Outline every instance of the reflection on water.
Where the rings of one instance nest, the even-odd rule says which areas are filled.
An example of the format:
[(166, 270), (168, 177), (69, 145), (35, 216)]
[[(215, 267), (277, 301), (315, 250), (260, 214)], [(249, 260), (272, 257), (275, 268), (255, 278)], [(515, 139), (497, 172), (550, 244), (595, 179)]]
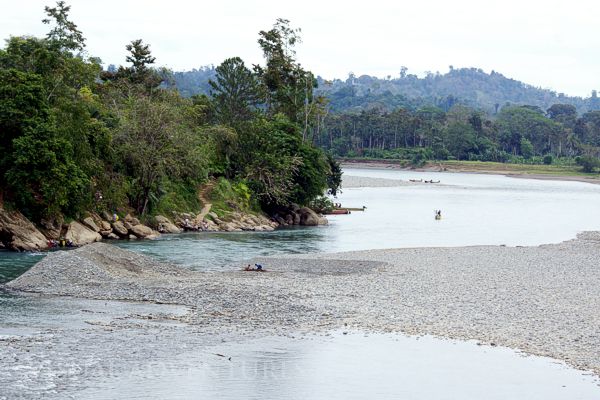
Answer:
[(104, 380), (98, 379), (75, 397), (83, 399), (110, 399), (121, 397), (132, 399), (194, 398), (205, 399), (369, 399), (459, 399), (463, 400), (496, 399), (528, 400), (597, 399), (600, 391), (593, 378), (548, 359), (536, 357), (524, 357), (509, 349), (481, 347), (474, 344), (424, 337), (419, 338), (391, 335), (337, 334), (330, 338), (294, 339), (277, 337), (246, 341), (242, 344), (226, 344), (186, 354), (181, 357)]
[[(558, 242), (570, 239), (583, 230), (600, 230), (600, 185), (575, 182), (516, 179), (498, 175), (454, 173), (430, 173), (406, 171), (363, 169), (345, 169), (346, 175), (402, 180), (417, 179), (440, 180), (442, 184), (420, 184), (396, 187), (345, 189), (336, 201), (348, 207), (367, 206), (367, 211), (329, 217), (330, 225), (325, 227), (281, 229), (274, 232), (207, 233), (165, 235), (155, 241), (119, 241), (113, 243), (125, 248), (198, 270), (213, 271), (240, 267), (244, 260), (259, 256), (313, 252), (330, 252), (386, 248), (434, 246), (505, 245), (535, 245)], [(13, 278), (37, 261), (42, 256), (0, 253), (0, 282)], [(443, 220), (437, 221), (432, 216), (435, 209), (442, 209)]]

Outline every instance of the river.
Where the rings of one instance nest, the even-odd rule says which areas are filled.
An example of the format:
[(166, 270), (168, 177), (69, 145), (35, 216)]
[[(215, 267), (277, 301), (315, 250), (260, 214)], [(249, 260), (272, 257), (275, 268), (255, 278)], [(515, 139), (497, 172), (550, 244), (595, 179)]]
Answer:
[[(398, 398), (398, 393), (413, 399), (441, 398), (594, 399), (600, 396), (595, 379), (551, 360), (535, 357), (523, 358), (512, 350), (480, 347), (475, 344), (427, 338), (421, 340), (380, 334), (366, 337), (356, 331), (347, 336), (337, 332), (334, 336), (300, 340), (286, 338), (253, 339), (242, 343), (229, 342), (211, 348), (209, 356), (204, 348), (171, 358), (166, 353), (157, 376), (149, 363), (143, 374), (121, 373), (104, 376), (65, 390), (79, 398), (114, 398), (126, 395), (130, 398), (262, 398), (364, 398), (376, 393), (378, 398)], [(114, 242), (119, 246), (197, 270), (214, 272), (240, 268), (243, 261), (256, 256), (313, 252), (331, 252), (402, 247), (496, 245), (524, 246), (558, 242), (574, 238), (579, 231), (600, 230), (600, 185), (572, 182), (518, 179), (494, 175), (443, 173), (348, 168), (343, 172), (348, 176), (386, 180), (384, 187), (348, 187), (334, 200), (348, 207), (366, 207), (366, 211), (329, 217), (330, 225), (321, 227), (280, 229), (273, 232), (207, 233), (167, 234), (154, 241)], [(50, 298), (24, 298), (2, 295), (0, 299), (0, 338), (15, 335), (32, 335), (43, 330), (61, 331), (68, 324), (70, 342), (84, 344), (87, 333), (82, 328), (89, 306)], [(14, 279), (44, 255), (0, 252), (0, 282)], [(104, 302), (106, 316), (119, 315), (122, 306)], [(440, 180), (439, 184), (394, 184), (411, 179)], [(102, 350), (86, 341), (85, 354), (101, 357)], [(127, 335), (133, 346), (147, 335), (133, 330)], [(198, 340), (196, 336), (180, 333), (181, 342)], [(233, 355), (234, 365), (213, 354), (222, 354)], [(433, 209), (442, 209), (443, 219), (434, 220)], [(172, 393), (176, 381), (178, 397)], [(266, 370), (269, 376), (258, 376)]]
[[(441, 173), (369, 169), (344, 169), (344, 175), (406, 181), (411, 179), (440, 180), (439, 184), (417, 184), (402, 186), (347, 188), (334, 200), (348, 207), (367, 207), (365, 212), (354, 212), (349, 215), (329, 216), (330, 225), (321, 227), (280, 229), (273, 232), (209, 233), (189, 233), (178, 235), (164, 235), (156, 241), (134, 241), (114, 242), (119, 246), (197, 270), (215, 271), (240, 267), (243, 260), (258, 256), (314, 252), (332, 252), (388, 248), (412, 247), (491, 245), (523, 246), (555, 243), (574, 238), (579, 231), (600, 229), (600, 185), (577, 182), (519, 179), (496, 175), (457, 173)], [(13, 279), (44, 256), (40, 254), (18, 254), (3, 252), (0, 256), (0, 282)], [(438, 221), (433, 218), (434, 209), (441, 209), (444, 217)]]

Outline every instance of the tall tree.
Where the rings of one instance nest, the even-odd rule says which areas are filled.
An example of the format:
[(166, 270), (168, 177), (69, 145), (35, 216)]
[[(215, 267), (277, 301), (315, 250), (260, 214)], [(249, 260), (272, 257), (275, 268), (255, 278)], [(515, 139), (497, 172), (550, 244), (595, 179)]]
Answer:
[(267, 108), (270, 114), (283, 113), (293, 122), (303, 123), (305, 132), (308, 124), (306, 115), (314, 100), (313, 90), (317, 86), (317, 82), (313, 74), (309, 71), (304, 70), (296, 60), (294, 46), (301, 41), (300, 30), (291, 28), (288, 20), (278, 18), (272, 29), (268, 31), (260, 31), (258, 43), (263, 51), (266, 63), (265, 67), (255, 66), (255, 70), (265, 86)]
[(71, 7), (66, 5), (65, 1), (58, 1), (55, 7), (45, 6), (45, 12), (49, 18), (44, 19), (41, 21), (45, 24), (54, 24), (54, 26), (47, 35), (47, 39), (56, 47), (63, 50), (74, 51), (82, 51), (85, 46), (85, 39), (81, 31), (78, 29), (76, 24), (69, 19), (69, 14)]
[(220, 122), (234, 127), (238, 127), (240, 123), (248, 120), (252, 117), (254, 107), (260, 102), (260, 89), (258, 81), (256, 77), (245, 65), (242, 59), (237, 57), (227, 59), (216, 68), (216, 75), (215, 80), (208, 80), (211, 87), (211, 95), (215, 102), (216, 113)]

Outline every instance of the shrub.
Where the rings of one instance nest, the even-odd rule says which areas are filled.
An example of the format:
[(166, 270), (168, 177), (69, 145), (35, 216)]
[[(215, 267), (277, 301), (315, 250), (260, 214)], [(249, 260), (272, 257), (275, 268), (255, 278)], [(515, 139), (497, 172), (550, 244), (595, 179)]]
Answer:
[(325, 196), (322, 196), (315, 199), (311, 202), (309, 206), (316, 212), (321, 213), (328, 212), (332, 211), (334, 207), (333, 203), (329, 198)]
[(543, 164), (547, 165), (551, 165), (553, 161), (553, 156), (549, 154), (548, 154), (543, 157)]
[(582, 166), (582, 171), (588, 173), (592, 173), (595, 169), (600, 168), (600, 161), (597, 157), (589, 156), (581, 156), (577, 161), (578, 165)]

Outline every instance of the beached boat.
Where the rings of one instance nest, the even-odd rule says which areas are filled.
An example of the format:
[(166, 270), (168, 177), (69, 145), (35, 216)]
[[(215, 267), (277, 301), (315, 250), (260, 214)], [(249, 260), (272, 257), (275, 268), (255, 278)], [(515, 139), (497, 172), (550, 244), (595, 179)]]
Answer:
[(350, 210), (346, 209), (334, 209), (333, 211), (323, 213), (326, 215), (337, 215), (350, 214), (351, 212)]

